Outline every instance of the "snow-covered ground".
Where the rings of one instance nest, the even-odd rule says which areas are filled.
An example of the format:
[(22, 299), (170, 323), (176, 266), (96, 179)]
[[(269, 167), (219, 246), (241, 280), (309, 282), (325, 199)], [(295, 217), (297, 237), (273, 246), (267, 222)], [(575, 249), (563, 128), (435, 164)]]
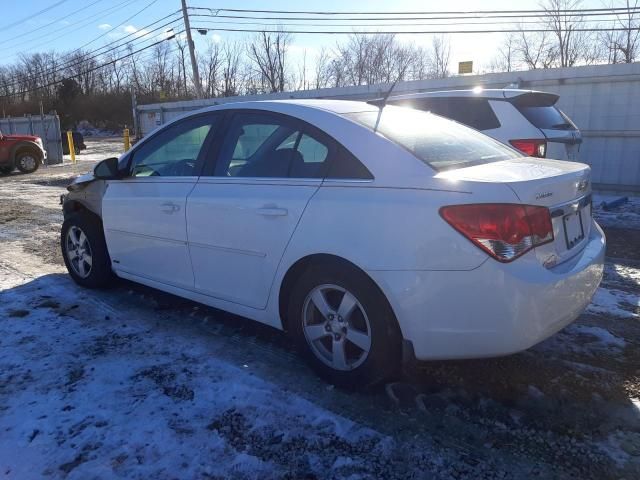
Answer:
[[(87, 170), (97, 160), (119, 152), (120, 140), (87, 139), (89, 148), (76, 165), (45, 168), (35, 174), (0, 177), (0, 478), (137, 479), (236, 479), (549, 478), (640, 479), (640, 244), (619, 250), (634, 257), (607, 262), (604, 281), (588, 311), (573, 324), (528, 352), (499, 359), (430, 363), (411, 366), (400, 381), (371, 392), (344, 392), (325, 385), (304, 366), (283, 334), (247, 320), (127, 282), (107, 291), (80, 290), (66, 275), (58, 251), (58, 234), (61, 217), (58, 197), (71, 177)], [(625, 245), (629, 231), (611, 229), (606, 232), (620, 245)], [(625, 212), (624, 229), (640, 218), (640, 207)]]

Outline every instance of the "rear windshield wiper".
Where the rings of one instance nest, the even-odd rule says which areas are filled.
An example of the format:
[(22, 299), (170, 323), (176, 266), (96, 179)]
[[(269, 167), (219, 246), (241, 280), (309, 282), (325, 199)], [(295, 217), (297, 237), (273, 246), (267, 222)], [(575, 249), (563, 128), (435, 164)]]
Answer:
[(566, 123), (561, 123), (552, 125), (551, 127), (552, 129), (569, 130), (573, 128), (574, 127), (570, 124), (565, 122)]

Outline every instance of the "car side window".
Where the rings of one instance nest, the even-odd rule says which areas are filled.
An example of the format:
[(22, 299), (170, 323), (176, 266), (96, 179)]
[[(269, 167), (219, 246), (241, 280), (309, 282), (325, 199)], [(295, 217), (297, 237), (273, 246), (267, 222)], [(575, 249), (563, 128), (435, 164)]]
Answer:
[(196, 176), (200, 174), (200, 168), (198, 158), (208, 136), (217, 121), (217, 117), (210, 115), (201, 115), (185, 119), (173, 124), (152, 137), (137, 149), (133, 154), (130, 166), (130, 176), (137, 177), (162, 176)]
[(322, 139), (307, 131), (301, 122), (281, 116), (264, 113), (238, 113), (233, 118), (221, 150), (216, 167), (215, 176), (244, 177), (311, 178), (323, 178), (328, 164), (331, 146)]
[(416, 100), (406, 103), (421, 110), (429, 111), (433, 113), (453, 120), (481, 131), (490, 129), (499, 128), (501, 125), (490, 104), (488, 99), (484, 98), (462, 97), (436, 97)]

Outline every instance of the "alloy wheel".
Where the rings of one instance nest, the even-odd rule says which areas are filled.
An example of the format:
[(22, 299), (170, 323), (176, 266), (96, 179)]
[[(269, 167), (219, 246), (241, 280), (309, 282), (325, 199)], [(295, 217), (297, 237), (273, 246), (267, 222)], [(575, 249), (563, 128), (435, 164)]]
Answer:
[(302, 319), (305, 338), (314, 355), (326, 365), (335, 370), (347, 371), (355, 369), (365, 361), (371, 348), (371, 327), (366, 313), (363, 307), (354, 295), (347, 290), (339, 286), (331, 284), (316, 286), (309, 294), (304, 302)]
[(91, 273), (93, 257), (91, 247), (87, 237), (83, 231), (78, 226), (71, 226), (67, 232), (65, 246), (66, 254), (70, 264), (76, 274), (82, 278), (87, 278)]

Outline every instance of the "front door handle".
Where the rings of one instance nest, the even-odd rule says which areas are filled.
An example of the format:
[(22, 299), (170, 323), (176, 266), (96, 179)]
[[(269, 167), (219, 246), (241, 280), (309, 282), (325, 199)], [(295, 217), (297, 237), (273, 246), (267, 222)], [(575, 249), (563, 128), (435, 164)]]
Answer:
[(162, 212), (167, 214), (171, 214), (175, 213), (179, 211), (181, 207), (177, 204), (172, 202), (166, 202), (161, 205), (162, 209)]
[(288, 210), (284, 208), (275, 207), (275, 206), (273, 207), (265, 207), (259, 208), (256, 210), (258, 214), (265, 216), (285, 216), (288, 214)]

